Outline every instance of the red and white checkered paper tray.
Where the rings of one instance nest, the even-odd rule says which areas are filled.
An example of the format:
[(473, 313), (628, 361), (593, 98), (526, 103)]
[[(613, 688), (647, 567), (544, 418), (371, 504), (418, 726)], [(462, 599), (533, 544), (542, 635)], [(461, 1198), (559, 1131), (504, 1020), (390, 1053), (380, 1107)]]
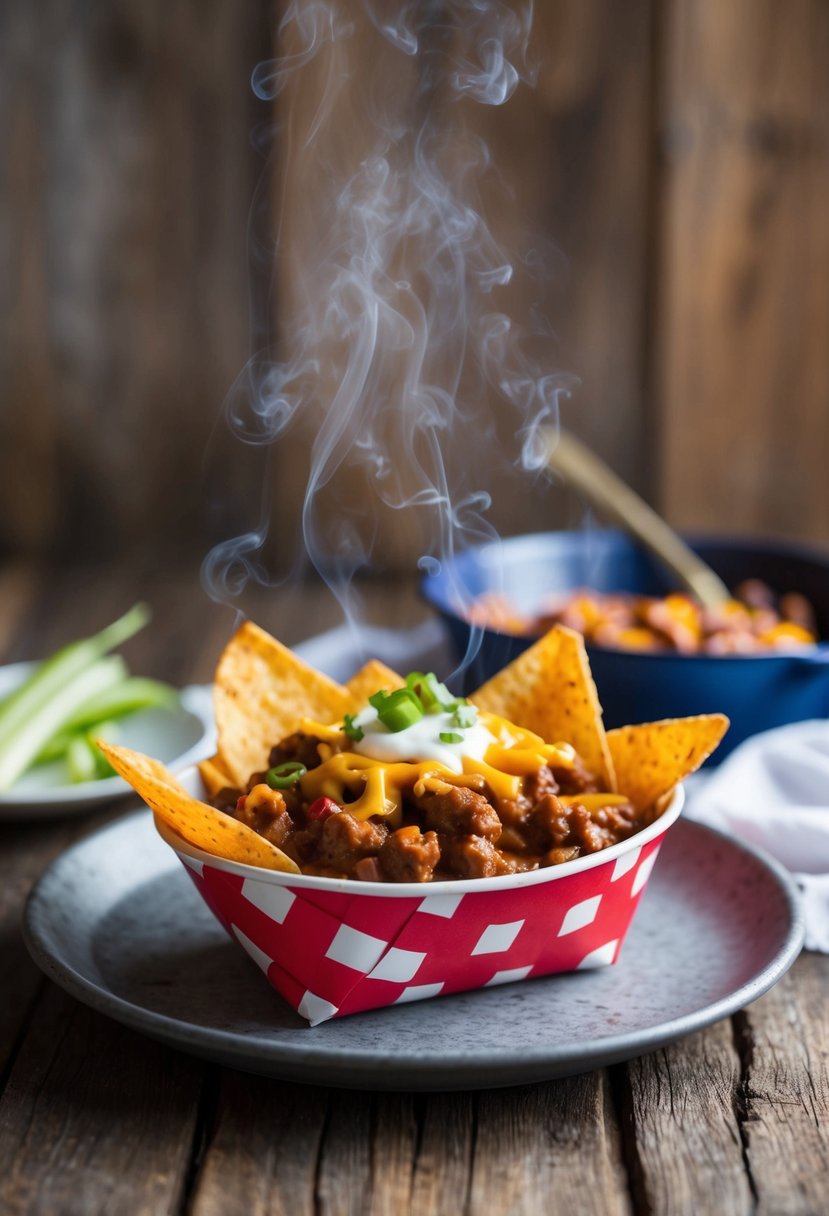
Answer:
[[(528, 873), (487, 879), (453, 880), (431, 884), (373, 883), (299, 875), (263, 869), (212, 856), (187, 843), (160, 823), (159, 830), (180, 858), (204, 900), (228, 933), (253, 959), (289, 1004), (313, 1026), (330, 1019), (385, 1006), (568, 971), (595, 968), (615, 963), (666, 831), (680, 814), (685, 795), (679, 786), (660, 818), (627, 841), (574, 861)], [(194, 769), (179, 778), (190, 792), (203, 797), (199, 774)]]

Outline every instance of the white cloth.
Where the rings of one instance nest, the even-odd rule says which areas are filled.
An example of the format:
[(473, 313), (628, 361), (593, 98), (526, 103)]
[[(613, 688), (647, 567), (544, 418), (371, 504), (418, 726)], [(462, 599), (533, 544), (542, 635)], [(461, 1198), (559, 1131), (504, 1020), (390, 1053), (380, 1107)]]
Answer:
[(800, 722), (756, 735), (740, 745), (722, 765), (693, 786), (687, 812), (691, 817), (764, 849), (789, 870), (801, 888), (806, 926), (805, 947), (829, 954), (829, 720)]

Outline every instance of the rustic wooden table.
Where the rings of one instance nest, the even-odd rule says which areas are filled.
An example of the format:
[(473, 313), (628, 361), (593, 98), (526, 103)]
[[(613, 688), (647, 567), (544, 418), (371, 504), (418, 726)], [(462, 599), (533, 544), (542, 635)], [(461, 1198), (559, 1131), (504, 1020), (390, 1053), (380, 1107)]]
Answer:
[[(298, 1086), (236, 1073), (166, 1049), (92, 1012), (47, 982), (27, 957), (18, 926), (27, 891), (50, 861), (71, 842), (120, 812), (113, 807), (100, 814), (48, 823), (0, 825), (0, 1213), (230, 1216), (257, 1213), (537, 1213), (823, 1213), (829, 1210), (829, 1080), (829, 958), (806, 954), (775, 989), (745, 1011), (665, 1050), (592, 1074), (520, 1088), (449, 1095), (374, 1094)], [(155, 609), (154, 625), (129, 646), (132, 667), (180, 683), (209, 679), (213, 662), (232, 625), (232, 613), (208, 602), (195, 576), (185, 572), (44, 570), (15, 566), (0, 570), (0, 653), (6, 662), (40, 655), (112, 618), (135, 598), (149, 598)], [(289, 643), (336, 623), (339, 610), (316, 590), (250, 593), (246, 609)], [(369, 615), (405, 626), (422, 613), (408, 585), (368, 587)]]

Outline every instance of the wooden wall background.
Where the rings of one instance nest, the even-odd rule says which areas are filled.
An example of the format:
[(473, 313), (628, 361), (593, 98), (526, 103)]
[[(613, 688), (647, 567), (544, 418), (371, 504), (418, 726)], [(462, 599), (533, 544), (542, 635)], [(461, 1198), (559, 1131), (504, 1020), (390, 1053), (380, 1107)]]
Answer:
[[(829, 6), (814, 0), (538, 0), (534, 46), (542, 65), (538, 89), (491, 116), (487, 134), (504, 170), (515, 182), (517, 206), (561, 248), (569, 268), (555, 306), (561, 365), (582, 380), (566, 420), (680, 527), (773, 534), (829, 543)], [(6, 0), (0, 7), (0, 547), (7, 552), (54, 552), (96, 558), (129, 546), (162, 554), (194, 553), (258, 520), (262, 464), (270, 465), (281, 534), (292, 536), (300, 452), (286, 439), (270, 453), (253, 452), (229, 437), (222, 418), (222, 401), (247, 360), (251, 343), (248, 219), (255, 188), (265, 213), (285, 188), (288, 209), (308, 202), (291, 198), (278, 147), (269, 167), (262, 152), (270, 114), (248, 87), (253, 64), (272, 55), (280, 5), (273, 0)], [(494, 507), (493, 518), (510, 530), (572, 522), (574, 507), (560, 491), (536, 491)], [(268, 279), (274, 268), (260, 264), (253, 279)], [(289, 542), (272, 555), (284, 562)]]

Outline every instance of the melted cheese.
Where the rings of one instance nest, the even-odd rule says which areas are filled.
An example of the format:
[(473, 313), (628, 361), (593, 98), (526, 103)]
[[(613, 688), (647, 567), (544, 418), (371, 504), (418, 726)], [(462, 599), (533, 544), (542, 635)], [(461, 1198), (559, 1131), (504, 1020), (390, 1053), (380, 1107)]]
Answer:
[(384, 763), (352, 752), (342, 752), (334, 755), (299, 779), (304, 797), (312, 801), (325, 795), (342, 805), (346, 803), (345, 791), (358, 798), (347, 804), (349, 812), (361, 820), (376, 816), (388, 818), (393, 824), (399, 822), (403, 790), (413, 788), (418, 795), (425, 790), (445, 788), (452, 784), (474, 787), (479, 783), (474, 774), (458, 774), (436, 761)]
[[(396, 746), (380, 758), (365, 753), (356, 741), (351, 751), (331, 753), (328, 744), (342, 741), (343, 733), (339, 725), (327, 725), (304, 719), (300, 729), (320, 739), (322, 763), (299, 780), (304, 797), (311, 802), (322, 795), (348, 807), (349, 812), (361, 820), (376, 816), (386, 818), (393, 827), (400, 823), (403, 792), (411, 788), (418, 797), (428, 790), (439, 792), (453, 785), (480, 788), (482, 778), (497, 799), (515, 800), (521, 793), (521, 779), (535, 773), (547, 763), (571, 768), (576, 755), (569, 744), (547, 744), (538, 736), (490, 713), (480, 713), (475, 727), (458, 730), (465, 742), (434, 749), (441, 754), (425, 759), (416, 755), (406, 756), (406, 749), (430, 746), (422, 730), (405, 741), (406, 731), (385, 736), (384, 745), (391, 739)], [(607, 806), (614, 798), (601, 795)]]

